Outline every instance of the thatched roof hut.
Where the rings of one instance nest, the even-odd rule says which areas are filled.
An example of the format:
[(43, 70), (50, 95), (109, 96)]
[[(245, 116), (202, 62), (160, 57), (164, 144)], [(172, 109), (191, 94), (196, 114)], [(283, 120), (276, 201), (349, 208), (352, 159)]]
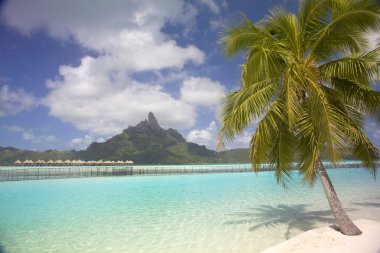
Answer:
[(34, 162), (31, 160), (26, 160), (22, 163), (25, 165), (32, 165)]
[(43, 160), (37, 160), (35, 163), (35, 164), (42, 165), (42, 164), (46, 164), (47, 163)]
[(58, 164), (63, 164), (63, 161), (61, 160), (57, 160), (53, 163)]
[(19, 160), (18, 160), (13, 163), (16, 165), (21, 165), (23, 163)]

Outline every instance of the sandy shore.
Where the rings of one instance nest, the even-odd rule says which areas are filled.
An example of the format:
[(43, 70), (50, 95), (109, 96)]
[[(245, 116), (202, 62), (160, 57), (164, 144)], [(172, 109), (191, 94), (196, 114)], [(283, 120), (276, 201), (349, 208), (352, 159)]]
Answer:
[(312, 253), (365, 253), (380, 253), (380, 222), (361, 219), (353, 222), (364, 232), (359, 236), (345, 236), (331, 228), (327, 227), (311, 230), (297, 236), (280, 244), (263, 251), (262, 253), (305, 253), (303, 252)]

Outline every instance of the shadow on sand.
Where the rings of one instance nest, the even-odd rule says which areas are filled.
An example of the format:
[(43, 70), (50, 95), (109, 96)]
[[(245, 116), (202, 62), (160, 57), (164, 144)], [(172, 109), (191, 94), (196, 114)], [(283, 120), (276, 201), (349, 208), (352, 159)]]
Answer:
[(5, 247), (4, 246), (0, 244), (0, 253), (6, 253)]
[(292, 205), (287, 205), (281, 204), (276, 206), (266, 205), (262, 205), (258, 207), (249, 208), (249, 211), (232, 213), (229, 215), (237, 217), (236, 220), (227, 222), (224, 224), (242, 224), (251, 223), (254, 225), (249, 228), (249, 231), (253, 231), (263, 227), (273, 227), (284, 223), (287, 227), (286, 231), (284, 235), (286, 239), (290, 238), (291, 229), (297, 229), (303, 231), (305, 231), (316, 228), (316, 224), (320, 222), (327, 223), (334, 223), (334, 220), (330, 210), (326, 210), (310, 211), (306, 209), (308, 205), (304, 204)]
[(368, 207), (380, 208), (380, 201), (378, 202), (350, 202), (354, 205)]

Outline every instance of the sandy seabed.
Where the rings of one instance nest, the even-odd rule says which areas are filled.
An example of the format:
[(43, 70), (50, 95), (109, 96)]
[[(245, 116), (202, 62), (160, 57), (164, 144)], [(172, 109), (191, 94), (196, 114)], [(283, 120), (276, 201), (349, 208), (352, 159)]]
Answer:
[(358, 236), (346, 236), (330, 227), (326, 227), (310, 230), (286, 241), (263, 251), (262, 253), (341, 253), (380, 253), (380, 222), (370, 220), (360, 219), (353, 222), (364, 232)]

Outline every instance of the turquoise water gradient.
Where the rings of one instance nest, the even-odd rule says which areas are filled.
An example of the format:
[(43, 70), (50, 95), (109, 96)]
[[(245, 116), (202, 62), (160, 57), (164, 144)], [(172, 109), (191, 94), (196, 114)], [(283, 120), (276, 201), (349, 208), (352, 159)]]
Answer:
[[(0, 244), (2, 253), (55, 252), (193, 252), (201, 253), (205, 252), (259, 252), (264, 249), (309, 229), (333, 223), (323, 190), (319, 182), (312, 188), (295, 182), (285, 189), (275, 183), (273, 172), (262, 172), (257, 175), (250, 173), (214, 174), (117, 177), (12, 182), (0, 182)], [(344, 206), (353, 219), (366, 218), (380, 221), (380, 180), (374, 181), (371, 174), (361, 169), (339, 169), (328, 171)]]

